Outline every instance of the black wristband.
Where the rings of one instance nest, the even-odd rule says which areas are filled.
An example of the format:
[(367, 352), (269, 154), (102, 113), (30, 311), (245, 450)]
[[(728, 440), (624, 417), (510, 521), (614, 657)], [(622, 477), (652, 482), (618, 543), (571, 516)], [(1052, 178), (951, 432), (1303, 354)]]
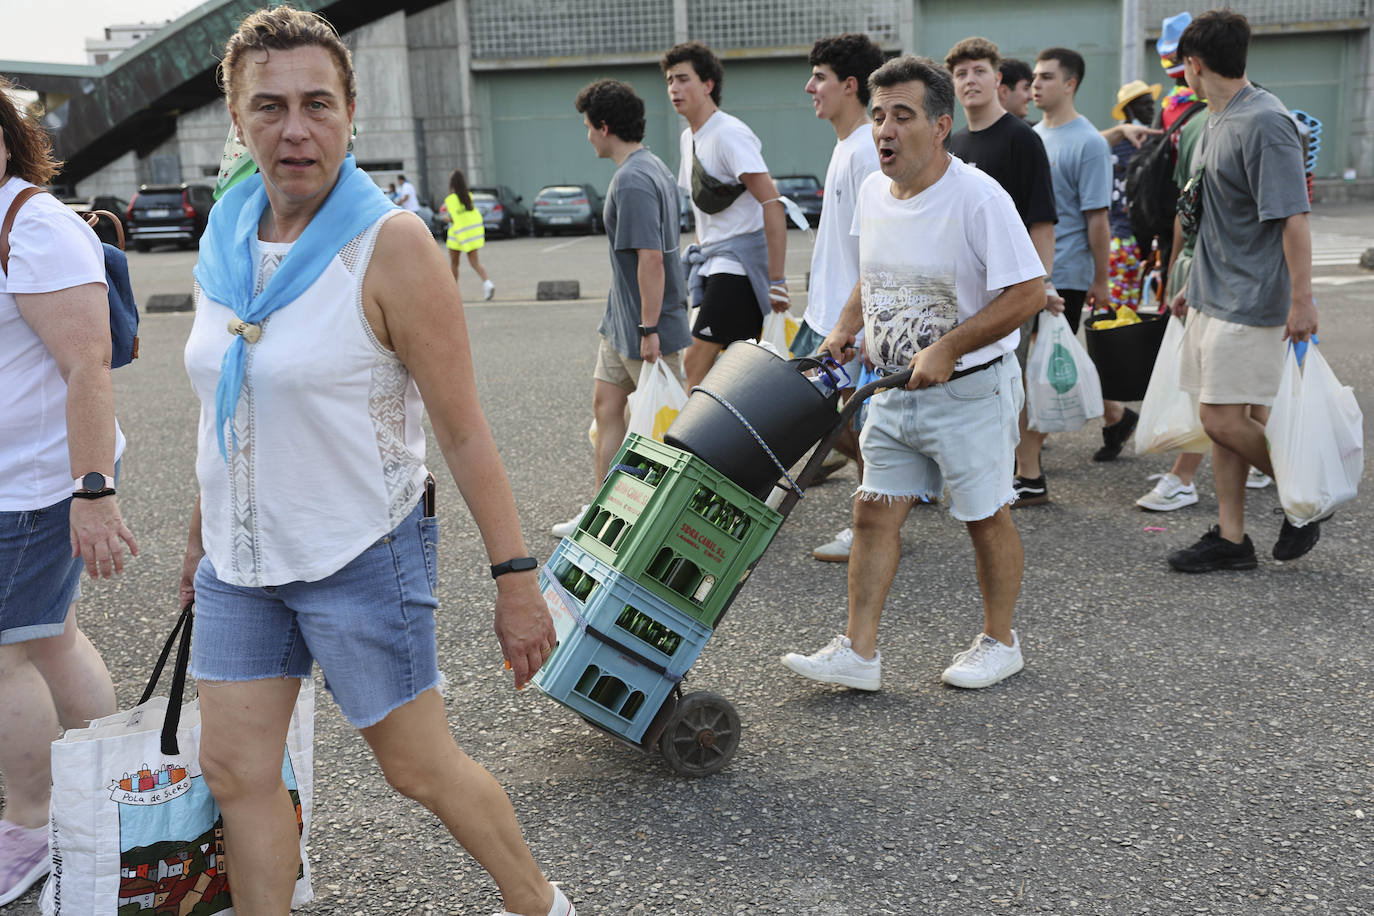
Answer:
[(100, 490), (79, 490), (72, 493), (72, 498), (87, 499), (98, 499), (107, 496), (111, 496), (116, 494), (116, 490), (112, 487), (108, 487)]
[(654, 325), (646, 326), (642, 324), (638, 326), (639, 333), (642, 338), (654, 334), (658, 334), (658, 325)]
[(532, 570), (538, 567), (538, 561), (533, 556), (526, 556), (512, 559), (490, 566), (491, 577), (495, 579), (502, 575), (512, 572), (520, 572)]

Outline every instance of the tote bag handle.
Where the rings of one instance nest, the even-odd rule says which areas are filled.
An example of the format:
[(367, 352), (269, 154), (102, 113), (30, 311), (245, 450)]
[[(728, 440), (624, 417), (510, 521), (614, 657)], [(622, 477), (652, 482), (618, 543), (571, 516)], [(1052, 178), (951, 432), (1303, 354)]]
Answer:
[(161, 750), (164, 755), (174, 756), (179, 754), (177, 731), (180, 721), (185, 684), (189, 665), (194, 601), (185, 606), (174, 628), (165, 643), (143, 694), (139, 701), (140, 705), (149, 701), (156, 689), (166, 662), (180, 634), (177, 656), (172, 675), (170, 696), (161, 733)]

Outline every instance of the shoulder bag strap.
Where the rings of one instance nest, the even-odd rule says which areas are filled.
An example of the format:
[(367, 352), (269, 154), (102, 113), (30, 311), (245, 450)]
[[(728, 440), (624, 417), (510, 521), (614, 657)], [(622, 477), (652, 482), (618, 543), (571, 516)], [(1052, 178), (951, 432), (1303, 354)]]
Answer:
[(30, 187), (19, 192), (9, 208), (0, 227), (0, 269), (7, 274), (10, 249), (9, 238), (10, 231), (19, 210), (27, 200), (39, 194), (44, 193), (42, 189), (35, 187)]

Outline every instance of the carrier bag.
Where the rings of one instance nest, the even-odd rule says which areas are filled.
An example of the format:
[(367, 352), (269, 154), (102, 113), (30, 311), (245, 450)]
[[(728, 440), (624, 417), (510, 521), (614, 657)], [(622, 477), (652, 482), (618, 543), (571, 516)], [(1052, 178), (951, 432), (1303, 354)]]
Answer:
[(688, 397), (679, 380), (669, 368), (664, 359), (660, 358), (652, 362), (645, 361), (641, 369), (636, 389), (629, 397), (629, 420), (627, 434), (633, 433), (662, 442), (666, 431), (686, 403)]
[(1362, 414), (1351, 386), (1342, 386), (1315, 345), (1309, 345), (1301, 362), (1294, 346), (1289, 344), (1279, 388), (1266, 428), (1266, 438), (1281, 506), (1291, 524), (1299, 528), (1328, 516), (1335, 507), (1355, 499), (1363, 468)]
[[(52, 869), (39, 901), (43, 915), (108, 916), (138, 912), (214, 914), (233, 914), (220, 813), (199, 769), (200, 715), (198, 700), (181, 704), (189, 657), (193, 611), (188, 604), (167, 641), (139, 705), (93, 722), (87, 728), (70, 730), (52, 745), (52, 794), (49, 829)], [(292, 898), (293, 906), (312, 900), (307, 845), (312, 808), (313, 681), (305, 678), (292, 715), (282, 767), (283, 780), (293, 800), (300, 834), (300, 867)], [(178, 645), (170, 698), (152, 695), (173, 646)], [(255, 876), (246, 873), (241, 880), (251, 883)]]
[(1104, 409), (1100, 381), (1096, 370), (1086, 351), (1076, 338), (1063, 315), (1041, 312), (1038, 335), (1032, 345), (1026, 369), (1026, 403), (1028, 428), (1045, 433), (1073, 431), (1083, 426), (1089, 419), (1102, 416)]
[[(771, 346), (778, 356), (788, 360), (792, 355), (790, 349), (793, 340), (799, 328), (799, 323), (787, 313), (773, 311), (764, 319), (762, 330), (758, 339), (760, 343)], [(811, 354), (799, 354), (805, 356)]]
[(1134, 434), (1135, 453), (1204, 452), (1210, 450), (1210, 441), (1202, 428), (1197, 398), (1179, 388), (1181, 355), (1185, 324), (1177, 317), (1172, 315), (1168, 320), (1164, 335), (1149, 381)]

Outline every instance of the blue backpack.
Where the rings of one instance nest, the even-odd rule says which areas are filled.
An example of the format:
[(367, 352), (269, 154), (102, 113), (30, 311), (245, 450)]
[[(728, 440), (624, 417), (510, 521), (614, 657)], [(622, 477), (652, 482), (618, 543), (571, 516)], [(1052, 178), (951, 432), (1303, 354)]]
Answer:
[[(103, 214), (114, 222), (120, 247), (103, 243), (112, 348), (111, 368), (119, 368), (128, 364), (138, 357), (138, 307), (131, 290), (126, 257), (122, 249), (123, 239), (122, 225), (116, 216), (106, 211), (92, 211), (81, 214), (92, 227)], [(28, 199), (42, 192), (39, 188), (27, 188), (18, 194), (8, 210), (0, 227), (0, 269), (7, 273), (10, 248), (9, 233), (18, 211)]]

